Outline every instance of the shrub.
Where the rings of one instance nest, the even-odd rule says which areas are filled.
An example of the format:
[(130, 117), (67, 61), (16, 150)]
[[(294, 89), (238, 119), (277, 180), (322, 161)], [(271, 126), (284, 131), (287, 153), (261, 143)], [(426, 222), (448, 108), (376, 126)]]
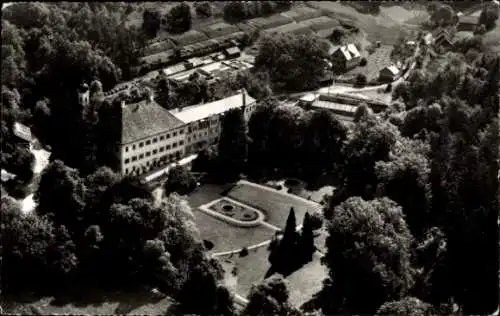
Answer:
[(243, 247), (240, 252), (239, 255), (240, 257), (244, 257), (248, 256), (249, 252), (247, 247)]
[(366, 66), (367, 65), (367, 61), (366, 58), (362, 58), (360, 62), (360, 66)]
[(366, 75), (362, 74), (358, 74), (355, 79), (355, 87), (364, 87), (367, 83), (367, 79)]

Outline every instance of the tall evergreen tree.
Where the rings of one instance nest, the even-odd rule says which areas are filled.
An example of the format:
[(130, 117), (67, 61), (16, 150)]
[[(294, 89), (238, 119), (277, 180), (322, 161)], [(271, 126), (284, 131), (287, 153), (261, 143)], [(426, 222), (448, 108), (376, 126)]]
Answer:
[(313, 229), (310, 215), (307, 212), (304, 217), (302, 229), (301, 233), (300, 246), (301, 244), (302, 262), (305, 263), (310, 262), (315, 251), (314, 240)]
[(237, 177), (243, 170), (247, 156), (247, 144), (246, 123), (243, 116), (243, 112), (239, 109), (234, 109), (227, 112), (224, 117), (222, 123), (222, 129), (218, 146), (220, 166), (223, 166), (226, 178), (231, 180)]
[(277, 268), (279, 272), (283, 272), (285, 275), (293, 269), (296, 258), (296, 253), (298, 241), (298, 235), (296, 231), (296, 218), (294, 209), (291, 207), (289, 215), (287, 221), (283, 237), (280, 244), (279, 251), (279, 265)]

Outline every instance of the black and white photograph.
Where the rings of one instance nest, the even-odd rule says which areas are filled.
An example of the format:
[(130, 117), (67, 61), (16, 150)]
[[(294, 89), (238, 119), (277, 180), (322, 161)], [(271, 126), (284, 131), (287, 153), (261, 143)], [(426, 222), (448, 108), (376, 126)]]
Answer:
[(420, 316), (500, 315), (500, 4), (498, 0), (429, 1), (419, 0), (381, 1), (89, 1), (3, 2), (1, 18), (1, 117), (0, 315), (326, 316), (331, 315)]

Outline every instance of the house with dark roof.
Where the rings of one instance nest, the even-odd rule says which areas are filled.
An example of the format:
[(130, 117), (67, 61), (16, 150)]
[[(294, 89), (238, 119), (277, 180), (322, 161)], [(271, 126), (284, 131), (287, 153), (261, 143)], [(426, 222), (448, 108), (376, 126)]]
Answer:
[(334, 67), (341, 70), (346, 71), (355, 67), (360, 63), (361, 59), (361, 55), (357, 47), (353, 44), (348, 44), (339, 47), (335, 49), (331, 55), (332, 61)]
[(237, 46), (233, 46), (233, 47), (228, 48), (224, 50), (224, 52), (227, 58), (236, 58), (240, 56), (241, 55), (241, 51), (240, 50)]
[(152, 97), (133, 104), (126, 104), (122, 103), (121, 112), (120, 168), (121, 173), (125, 175), (138, 175), (160, 167), (181, 158), (184, 154), (184, 123), (178, 119), (167, 110), (156, 103)]
[(392, 66), (387, 66), (381, 69), (379, 73), (379, 80), (383, 82), (393, 82), (400, 75), (400, 71), (398, 67), (394, 65), (390, 65)]
[(478, 16), (467, 15), (463, 15), (458, 17), (457, 31), (474, 31), (476, 27), (478, 24)]
[(247, 121), (255, 108), (256, 102), (244, 89), (239, 93), (218, 101), (171, 110), (167, 110), (156, 103), (152, 97), (133, 104), (122, 103), (121, 110), (121, 136), (119, 153), (120, 171), (122, 175), (141, 175), (147, 172), (155, 170), (177, 161), (187, 155), (196, 153), (217, 141), (221, 130), (221, 118), (227, 111), (237, 108), (241, 108)]

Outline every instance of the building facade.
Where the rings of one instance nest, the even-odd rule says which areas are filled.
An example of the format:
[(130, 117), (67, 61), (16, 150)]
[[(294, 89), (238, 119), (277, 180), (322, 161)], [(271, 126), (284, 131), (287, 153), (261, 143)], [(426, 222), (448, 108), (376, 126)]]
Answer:
[(208, 146), (217, 142), (221, 131), (221, 119), (226, 111), (240, 107), (244, 112), (247, 121), (257, 104), (244, 90), (240, 93), (218, 101), (169, 111), (157, 104), (152, 97), (134, 104), (122, 104), (122, 127), (121, 142), (119, 151), (120, 171), (122, 175), (130, 175), (135, 176), (159, 169), (179, 160), (183, 157), (197, 153)]

